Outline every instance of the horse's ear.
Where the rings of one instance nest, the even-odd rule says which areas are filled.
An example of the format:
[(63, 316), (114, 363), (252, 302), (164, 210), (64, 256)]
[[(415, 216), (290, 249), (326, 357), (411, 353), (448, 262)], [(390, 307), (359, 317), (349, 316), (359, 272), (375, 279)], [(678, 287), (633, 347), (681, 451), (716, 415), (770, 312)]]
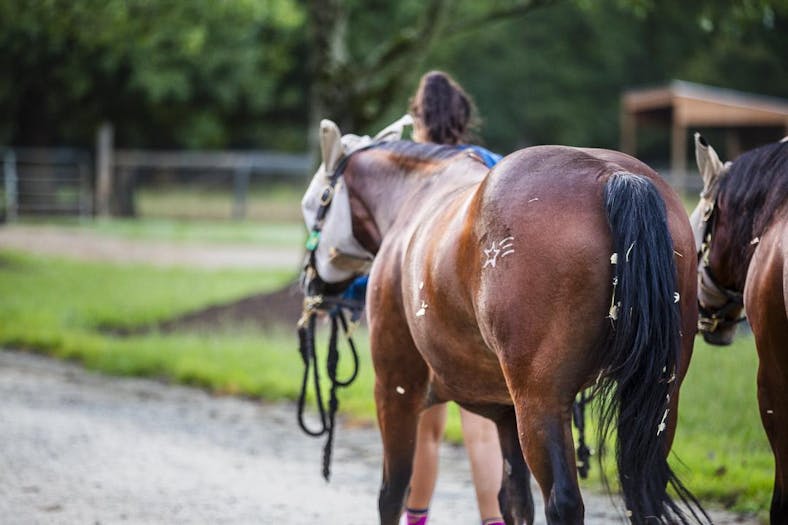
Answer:
[(341, 133), (337, 125), (333, 121), (326, 119), (322, 119), (320, 125), (320, 140), (322, 159), (326, 172), (329, 173), (335, 168), (343, 153), (343, 148), (341, 140)]
[(697, 131), (694, 136), (695, 140), (695, 153), (697, 165), (703, 180), (704, 186), (703, 193), (708, 194), (713, 187), (715, 187), (720, 176), (725, 170), (726, 166), (722, 163), (713, 147), (707, 143), (705, 139)]
[(413, 125), (413, 119), (410, 114), (406, 114), (379, 132), (375, 137), (375, 141), (390, 141), (401, 140), (405, 127)]

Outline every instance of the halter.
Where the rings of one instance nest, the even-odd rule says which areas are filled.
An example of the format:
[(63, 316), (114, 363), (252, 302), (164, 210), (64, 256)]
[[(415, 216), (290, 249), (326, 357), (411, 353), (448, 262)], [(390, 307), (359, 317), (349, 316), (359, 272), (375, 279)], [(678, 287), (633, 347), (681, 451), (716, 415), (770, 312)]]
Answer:
[[(330, 468), (335, 422), (335, 415), (338, 409), (337, 389), (350, 386), (357, 376), (359, 368), (359, 359), (355, 344), (352, 339), (352, 333), (360, 317), (364, 307), (363, 301), (312, 293), (306, 288), (302, 313), (297, 325), (299, 340), (299, 351), (304, 364), (304, 371), (297, 407), (297, 415), (300, 428), (311, 437), (327, 436), (323, 452), (322, 475), (328, 482), (330, 475)], [(376, 146), (374, 142), (356, 150), (341, 158), (331, 175), (321, 197), (314, 224), (307, 238), (306, 245), (307, 253), (303, 269), (303, 282), (306, 287), (319, 276), (316, 269), (316, 253), (325, 219), (331, 205), (337, 184), (352, 154)], [(328, 407), (323, 402), (315, 345), (315, 332), (316, 318), (319, 311), (327, 312), (331, 322), (331, 328), (326, 366), (331, 383)], [(338, 334), (340, 327), (344, 332), (353, 360), (352, 372), (347, 379), (341, 380), (337, 377), (337, 371), (339, 358), (338, 343)], [(312, 367), (314, 393), (320, 423), (317, 430), (310, 429), (306, 424), (304, 415), (310, 372)], [(350, 315), (350, 322), (346, 316), (346, 310)]]
[[(745, 320), (744, 315), (736, 319), (727, 319), (727, 314), (744, 307), (743, 294), (719, 284), (711, 269), (709, 261), (713, 231), (717, 216), (717, 200), (716, 198), (705, 212), (703, 218), (703, 240), (698, 255), (700, 277), (699, 282), (700, 291), (699, 296), (699, 310), (698, 329), (707, 333), (712, 333), (721, 328), (729, 328)], [(704, 304), (703, 297), (712, 300), (715, 304)]]

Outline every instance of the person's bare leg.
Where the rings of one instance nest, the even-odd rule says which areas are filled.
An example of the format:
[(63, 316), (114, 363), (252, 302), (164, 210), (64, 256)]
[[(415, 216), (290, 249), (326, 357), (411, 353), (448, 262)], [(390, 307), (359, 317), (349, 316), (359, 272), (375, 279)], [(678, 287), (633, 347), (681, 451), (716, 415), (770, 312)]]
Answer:
[(464, 443), (468, 454), (481, 518), (483, 523), (494, 523), (503, 522), (498, 499), (503, 471), (503, 461), (496, 424), (490, 420), (461, 408), (460, 411)]
[(447, 409), (445, 403), (430, 407), (422, 412), (418, 425), (417, 438), (410, 487), (406, 504), (407, 509), (418, 511), (426, 511), (429, 507), (437, 479), (439, 458), (439, 447), (442, 440), (446, 422)]

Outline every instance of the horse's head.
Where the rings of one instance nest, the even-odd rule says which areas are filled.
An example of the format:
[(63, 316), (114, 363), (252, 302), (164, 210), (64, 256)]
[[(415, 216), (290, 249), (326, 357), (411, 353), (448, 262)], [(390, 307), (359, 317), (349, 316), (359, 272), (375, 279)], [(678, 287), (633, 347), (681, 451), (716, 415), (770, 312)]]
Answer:
[(353, 153), (374, 143), (401, 138), (404, 126), (411, 124), (410, 116), (405, 116), (384, 129), (373, 138), (349, 134), (342, 136), (337, 125), (329, 120), (321, 120), (320, 139), (322, 162), (302, 199), (302, 210), (306, 225), (311, 232), (307, 242), (308, 256), (301, 278), (302, 289), (306, 295), (334, 295), (340, 293), (356, 277), (369, 271), (374, 255), (354, 237), (350, 198), (342, 173), (348, 158)]
[(714, 239), (720, 237), (725, 228), (724, 219), (720, 218), (717, 201), (720, 182), (727, 172), (730, 162), (723, 164), (715, 151), (703, 138), (700, 134), (696, 132), (695, 139), (697, 164), (704, 183), (699, 202), (691, 215), (690, 220), (694, 234), (698, 259), (698, 298), (700, 311), (699, 328), (708, 344), (727, 345), (731, 343), (743, 309), (742, 294), (722, 284), (721, 278), (727, 280), (720, 262), (719, 250), (714, 250)]

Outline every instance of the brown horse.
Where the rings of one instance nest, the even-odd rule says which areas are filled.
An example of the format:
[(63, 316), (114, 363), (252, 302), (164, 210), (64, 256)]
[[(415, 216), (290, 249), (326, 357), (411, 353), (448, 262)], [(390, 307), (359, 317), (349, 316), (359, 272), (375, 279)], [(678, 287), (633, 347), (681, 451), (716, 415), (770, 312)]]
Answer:
[(701, 311), (700, 329), (708, 342), (715, 344), (730, 344), (744, 308), (754, 335), (759, 358), (758, 383), (758, 398), (762, 421), (775, 456), (775, 480), (771, 508), (771, 523), (788, 523), (788, 421), (784, 414), (788, 393), (788, 254), (788, 142), (770, 144), (743, 154), (731, 164), (723, 166), (713, 149), (696, 133), (696, 157), (705, 182), (701, 200), (692, 217), (699, 253), (699, 300)]
[[(578, 484), (571, 429), (572, 404), (578, 391), (594, 385), (603, 392), (602, 428), (617, 427), (616, 459), (627, 513), (633, 523), (701, 521), (706, 515), (672, 472), (666, 458), (674, 435), (680, 385), (690, 360), (697, 320), (695, 268), (692, 233), (681, 201), (654, 171), (632, 157), (613, 151), (555, 146), (532, 147), (509, 155), (490, 171), (475, 156), (452, 147), (396, 141), (379, 144), (348, 156), (335, 126), (323, 125), (324, 164), (304, 198), (305, 209), (323, 212), (306, 212), (308, 226), (323, 234), (304, 281), (309, 297), (340, 287), (365, 269), (374, 254), (366, 300), (375, 375), (375, 399), (384, 452), (379, 511), (382, 525), (397, 524), (409, 483), (419, 412), (430, 405), (451, 400), (496, 422), (505, 463), (500, 501), (507, 525), (534, 521), (528, 467), (542, 490), (548, 523), (583, 523), (584, 508)], [(690, 518), (665, 490), (670, 483), (691, 512)]]

